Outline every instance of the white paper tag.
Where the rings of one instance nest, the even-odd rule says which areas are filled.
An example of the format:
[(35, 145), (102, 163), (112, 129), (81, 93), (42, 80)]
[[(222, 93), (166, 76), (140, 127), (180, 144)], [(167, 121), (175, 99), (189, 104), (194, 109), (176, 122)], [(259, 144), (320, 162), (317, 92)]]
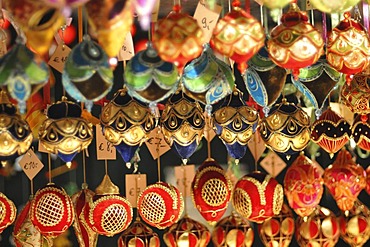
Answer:
[(19, 163), (21, 167), (29, 179), (31, 180), (41, 171), (44, 166), (43, 164), (37, 156), (33, 151), (32, 149), (29, 149), (23, 156)]
[(126, 197), (130, 202), (132, 206), (136, 208), (137, 206), (137, 199), (140, 194), (147, 186), (147, 178), (146, 174), (126, 174)]
[(116, 158), (116, 150), (113, 144), (107, 141), (102, 132), (102, 129), (100, 125), (96, 125), (96, 141), (97, 159), (100, 160), (115, 160)]
[(222, 8), (222, 7), (216, 4), (214, 9), (212, 10), (207, 7), (205, 3), (203, 3), (199, 2), (195, 11), (194, 15), (194, 19), (196, 19), (198, 24), (202, 29), (203, 30), (204, 42), (208, 43), (210, 40), (212, 36), (213, 30), (215, 27), (218, 21)]
[(130, 32), (128, 32), (125, 39), (124, 43), (121, 48), (118, 54), (118, 61), (125, 61), (129, 60), (135, 55), (134, 50), (133, 40), (132, 36)]

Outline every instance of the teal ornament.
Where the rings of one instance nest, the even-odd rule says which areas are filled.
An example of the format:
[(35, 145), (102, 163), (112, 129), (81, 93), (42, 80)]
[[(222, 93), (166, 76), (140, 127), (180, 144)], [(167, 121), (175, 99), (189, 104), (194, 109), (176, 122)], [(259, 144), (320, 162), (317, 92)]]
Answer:
[(84, 102), (88, 110), (91, 110), (92, 103), (101, 99), (109, 93), (113, 85), (113, 72), (108, 62), (108, 56), (98, 44), (91, 40), (89, 36), (84, 36), (83, 41), (74, 47), (68, 57), (65, 63), (64, 72), (62, 78), (62, 82), (65, 89), (68, 94), (77, 101)]
[(18, 101), (18, 107), (21, 114), (24, 114), (26, 110), (26, 102), (29, 97), (43, 87), (49, 81), (49, 70), (47, 64), (43, 61), (23, 44), (15, 44), (11, 50), (0, 59), (0, 86), (7, 86), (7, 89), (12, 98)]
[(215, 57), (211, 48), (207, 45), (206, 45), (201, 55), (185, 66), (182, 78), (183, 89), (185, 93), (194, 99), (199, 101), (207, 105), (215, 104), (228, 95), (231, 94), (234, 87), (235, 81), (231, 68), (227, 64)]

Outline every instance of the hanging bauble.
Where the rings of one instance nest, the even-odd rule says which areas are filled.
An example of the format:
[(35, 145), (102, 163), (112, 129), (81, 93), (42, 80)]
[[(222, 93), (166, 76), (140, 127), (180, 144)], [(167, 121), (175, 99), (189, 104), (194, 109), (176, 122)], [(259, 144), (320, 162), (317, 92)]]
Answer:
[(135, 100), (127, 94), (127, 89), (125, 88), (117, 91), (111, 101), (102, 108), (102, 112), (100, 116), (101, 123), (103, 127), (103, 132), (106, 139), (115, 146), (125, 162), (129, 163), (139, 147), (146, 139), (147, 135), (155, 127), (154, 118), (148, 107), (136, 100)]
[(181, 73), (186, 63), (200, 55), (203, 49), (204, 38), (203, 37), (203, 32), (194, 18), (187, 14), (181, 13), (181, 8), (179, 5), (175, 5), (172, 12), (167, 15), (164, 19), (159, 20), (155, 31), (153, 35), (153, 45), (158, 52), (158, 55), (165, 61), (173, 63), (176, 65)]
[(125, 84), (128, 89), (128, 93), (133, 97), (145, 103), (160, 102), (168, 98), (172, 94), (174, 93), (177, 88), (178, 82), (178, 71), (175, 65), (171, 63), (163, 61), (159, 56), (150, 43), (149, 42), (146, 49), (137, 53), (134, 57), (129, 60), (125, 68), (124, 72)]
[(304, 217), (308, 216), (314, 211), (316, 207), (319, 203), (322, 197), (324, 189), (323, 186), (323, 181), (322, 177), (317, 168), (313, 165), (312, 161), (303, 154), (298, 156), (298, 157), (287, 170), (284, 179), (284, 191), (290, 206), (299, 216)]
[(262, 119), (260, 126), (260, 131), (262, 139), (263, 139), (268, 147), (276, 152), (285, 154), (288, 158), (295, 153), (303, 150), (308, 144), (311, 138), (310, 119), (306, 112), (303, 111), (301, 107), (297, 106), (293, 103), (288, 103), (284, 97), (282, 103), (277, 104), (273, 107), (271, 109), (268, 116)]
[(283, 204), (280, 214), (274, 216), (270, 219), (267, 220), (258, 226), (258, 232), (261, 239), (265, 247), (275, 247), (273, 246), (287, 247), (289, 246), (294, 234), (294, 221), (293, 214), (290, 208), (285, 204)]
[(326, 168), (323, 176), (325, 185), (329, 190), (334, 198), (339, 208), (343, 211), (347, 211), (351, 209), (356, 201), (359, 194), (366, 186), (366, 173), (364, 169), (360, 165), (355, 163), (352, 159), (352, 155), (346, 150), (343, 150), (339, 152), (337, 157), (333, 164)]
[(276, 179), (267, 174), (259, 172), (253, 172), (244, 176), (236, 183), (232, 197), (232, 202), (235, 209), (240, 215), (248, 220), (259, 223), (261, 223), (270, 218), (280, 213), (284, 198), (284, 194), (282, 186), (278, 183)]
[(368, 207), (360, 202), (361, 201), (356, 201), (352, 209), (349, 210), (348, 213), (343, 213), (339, 217), (340, 232), (342, 239), (346, 242), (351, 246), (361, 247), (367, 242), (370, 236), (370, 211)]
[(13, 202), (7, 198), (4, 194), (0, 192), (0, 235), (3, 231), (3, 230), (13, 223), (16, 218), (17, 213), (16, 212), (17, 210)]
[(148, 224), (159, 229), (164, 229), (170, 226), (178, 221), (184, 209), (184, 202), (181, 194), (177, 188), (167, 183), (161, 182), (157, 182), (157, 183), (150, 185), (144, 189), (139, 196), (137, 202), (137, 209), (142, 219)]
[(0, 95), (0, 161), (4, 161), (13, 159), (27, 152), (31, 145), (33, 138), (31, 130), (27, 122), (23, 120), (21, 116), (17, 114), (17, 110), (15, 106), (11, 104), (5, 92), (1, 90)]
[(174, 147), (179, 156), (183, 159), (188, 159), (196, 150), (203, 136), (205, 121), (202, 109), (197, 101), (195, 101), (185, 94), (182, 90), (178, 90), (175, 94), (170, 97), (166, 104), (161, 116), (162, 131), (166, 141), (169, 145)]
[(160, 239), (157, 233), (154, 232), (151, 228), (146, 225), (141, 221), (140, 222), (140, 218), (137, 218), (135, 222), (127, 229), (122, 233), (118, 240), (118, 247), (160, 247)]
[(88, 16), (88, 19), (94, 33), (99, 43), (103, 48), (109, 57), (116, 57), (123, 45), (127, 34), (130, 30), (133, 23), (133, 0), (89, 0), (85, 5)]
[(176, 223), (171, 226), (166, 232), (163, 237), (166, 246), (171, 247), (180, 247), (184, 246), (191, 247), (206, 247), (210, 240), (211, 234), (207, 228), (207, 227), (197, 221), (196, 221), (185, 215), (185, 216)]
[(323, 149), (328, 152), (331, 158), (335, 155), (334, 154), (344, 147), (345, 144), (349, 141), (351, 134), (351, 127), (349, 123), (341, 116), (329, 108), (323, 112), (319, 119), (314, 122), (312, 126), (312, 130), (311, 134), (313, 142), (317, 144)]
[(67, 93), (73, 98), (78, 101), (85, 102), (87, 110), (91, 109), (93, 101), (97, 101), (103, 98), (111, 89), (113, 85), (113, 73), (108, 62), (108, 58), (106, 54), (98, 44), (91, 40), (89, 36), (84, 36), (84, 40), (77, 45), (74, 46), (65, 63), (64, 71), (62, 75), (62, 83)]
[(86, 184), (83, 184), (83, 189), (74, 194), (71, 198), (73, 203), (73, 205), (75, 212), (75, 217), (73, 226), (76, 237), (80, 247), (96, 247), (98, 238), (98, 234), (90, 229), (86, 221), (84, 213), (84, 209), (86, 205), (90, 202), (95, 194), (94, 192), (88, 189)]
[(133, 217), (132, 207), (129, 201), (125, 198), (119, 194), (119, 188), (113, 184), (108, 175), (105, 175), (100, 185), (96, 189), (92, 201), (86, 204), (84, 208), (84, 216), (88, 226), (95, 232), (101, 235), (107, 236), (111, 237), (127, 229), (131, 222)]
[(353, 6), (357, 5), (360, 0), (355, 0), (335, 1), (315, 0), (310, 0), (311, 5), (312, 3), (313, 8), (320, 10), (321, 12), (330, 13), (342, 13), (342, 12), (350, 10)]
[(296, 232), (295, 236), (298, 243), (300, 247), (313, 246), (318, 246), (335, 247), (340, 235), (339, 224), (336, 217), (333, 212), (326, 208), (318, 206), (312, 214), (307, 217), (302, 217), (298, 216), (296, 220)]
[(355, 141), (357, 146), (364, 150), (369, 151), (370, 151), (370, 118), (369, 114), (365, 114), (367, 115), (358, 115), (355, 119), (351, 127), (352, 135), (353, 140)]
[(30, 218), (32, 223), (41, 234), (48, 237), (54, 238), (66, 231), (72, 224), (74, 219), (74, 210), (71, 199), (68, 195), (63, 188), (57, 186), (51, 183), (46, 186), (38, 190), (35, 195), (33, 200), (31, 201)]
[(69, 101), (63, 96), (62, 101), (57, 102), (49, 107), (47, 111), (47, 118), (43, 123), (39, 131), (39, 139), (42, 145), (50, 152), (59, 155), (57, 156), (65, 162), (71, 162), (78, 152), (87, 148), (90, 144), (93, 138), (93, 133), (92, 124), (80, 116), (82, 112), (80, 106), (73, 102)]
[(57, 8), (74, 8), (83, 5), (90, 0), (42, 0), (48, 5)]
[(328, 37), (327, 50), (327, 60), (330, 65), (339, 72), (343, 73), (347, 75), (346, 79), (348, 84), (351, 80), (351, 75), (359, 73), (369, 66), (370, 58), (369, 60), (370, 52), (370, 39), (364, 27), (356, 20), (351, 18), (350, 13), (346, 12), (344, 15), (344, 19), (334, 28), (332, 30)]
[(11, 50), (0, 59), (0, 86), (6, 86), (10, 96), (18, 101), (18, 107), (21, 114), (25, 113), (26, 107), (26, 102), (30, 96), (41, 89), (49, 79), (49, 74), (48, 65), (39, 58), (38, 55), (29, 50), (25, 45), (19, 44), (15, 44)]
[(269, 0), (263, 0), (258, 2), (259, 3), (264, 6), (272, 10), (276, 9), (280, 9), (284, 7), (293, 1), (291, 0), (277, 0), (273, 1)]
[(309, 66), (317, 62), (320, 57), (323, 53), (324, 42), (319, 31), (312, 26), (308, 21), (307, 13), (300, 11), (296, 3), (291, 3), (288, 12), (281, 17), (281, 24), (277, 26), (271, 31), (270, 38), (267, 43), (269, 55), (273, 62), (279, 66), (287, 69), (291, 69), (294, 77), (298, 79), (299, 69)]
[(231, 93), (235, 83), (233, 74), (230, 67), (227, 64), (215, 57), (210, 47), (206, 44), (201, 56), (193, 60), (185, 66), (182, 78), (183, 88), (186, 94), (206, 105), (211, 105), (216, 103)]
[(233, 9), (222, 18), (218, 22), (214, 29), (210, 43), (212, 49), (233, 60), (238, 64), (238, 68), (241, 73), (244, 74), (247, 67), (247, 61), (253, 57), (264, 45), (265, 37), (265, 32), (260, 22), (240, 7), (240, 1), (234, 0), (233, 3)]
[(242, 92), (237, 89), (234, 89), (232, 94), (226, 98), (222, 106), (213, 113), (214, 124), (216, 132), (225, 145), (230, 156), (236, 159), (240, 159), (244, 156), (247, 149), (247, 144), (252, 137), (252, 135), (256, 132), (259, 121), (259, 115), (256, 109), (249, 107), (243, 99)]
[(215, 224), (218, 220), (219, 221), (224, 214), (227, 208), (229, 202), (231, 198), (232, 190), (232, 184), (226, 173), (218, 163), (212, 159), (207, 159), (197, 170), (192, 182), (191, 191), (191, 195), (194, 205), (199, 212), (206, 221), (211, 224)]

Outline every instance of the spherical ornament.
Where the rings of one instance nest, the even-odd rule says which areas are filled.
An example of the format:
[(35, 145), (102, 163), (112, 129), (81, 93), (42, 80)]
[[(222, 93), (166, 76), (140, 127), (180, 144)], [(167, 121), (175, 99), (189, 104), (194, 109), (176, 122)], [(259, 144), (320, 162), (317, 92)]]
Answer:
[(357, 246), (359, 247), (364, 245), (368, 240), (370, 236), (370, 211), (368, 207), (360, 202), (361, 201), (356, 201), (354, 207), (347, 212), (341, 214), (339, 218), (340, 232), (342, 239), (346, 241), (350, 246)]
[(157, 27), (153, 35), (153, 42), (154, 48), (158, 51), (158, 55), (165, 61), (173, 63), (176, 65), (181, 73), (186, 63), (200, 55), (203, 48), (202, 46), (204, 42), (203, 32), (195, 19), (187, 14), (181, 13), (181, 8), (179, 5), (175, 5), (173, 11), (165, 18), (158, 21)]
[(324, 182), (326, 186), (336, 201), (338, 206), (342, 211), (346, 211), (351, 209), (356, 201), (358, 196), (362, 189), (366, 188), (366, 172), (360, 165), (355, 163), (352, 159), (352, 155), (346, 150), (343, 150), (339, 152), (337, 157), (333, 164), (326, 168), (324, 174)]
[(370, 151), (370, 123), (369, 114), (365, 115), (358, 115), (355, 119), (353, 123), (351, 128), (352, 132), (352, 137), (354, 141), (355, 141), (357, 146), (364, 150), (369, 151)]
[(314, 212), (310, 216), (301, 218), (303, 217), (298, 216), (296, 223), (296, 232), (295, 236), (298, 243), (300, 247), (313, 246), (318, 246), (335, 247), (337, 242), (338, 242), (340, 233), (339, 228), (339, 224), (336, 217), (333, 212), (326, 208), (318, 206)]
[(191, 190), (191, 194), (194, 205), (203, 217), (209, 224), (214, 224), (221, 219), (225, 212), (227, 208), (229, 202), (231, 198), (232, 190), (232, 184), (226, 173), (219, 164), (212, 159), (208, 159), (198, 168), (192, 182)]
[(169, 228), (166, 232), (163, 237), (166, 246), (171, 247), (179, 247), (183, 246), (194, 247), (206, 247), (210, 240), (211, 234), (207, 228), (207, 227), (200, 223), (188, 217), (189, 216), (185, 216)]
[(118, 247), (153, 247), (160, 247), (160, 239), (157, 233), (156, 233), (150, 228), (141, 221), (140, 222), (140, 218), (136, 218), (138, 219), (127, 229), (122, 233), (118, 240)]
[(145, 103), (160, 102), (166, 99), (176, 91), (179, 80), (178, 79), (178, 71), (175, 65), (171, 63), (163, 61), (158, 55), (150, 43), (146, 49), (137, 53), (134, 57), (129, 60), (124, 71), (125, 84), (128, 89), (128, 93), (133, 97)]
[(234, 89), (233, 93), (227, 97), (221, 107), (213, 113), (214, 124), (216, 132), (225, 145), (229, 154), (235, 159), (239, 159), (244, 156), (247, 149), (247, 144), (252, 137), (252, 135), (256, 132), (259, 121), (259, 115), (256, 109), (248, 106), (242, 98), (242, 92), (236, 89)]
[(235, 209), (240, 215), (248, 220), (259, 223), (261, 223), (275, 215), (279, 214), (282, 207), (284, 197), (282, 186), (272, 177), (270, 175), (259, 172), (253, 172), (243, 177), (236, 183), (232, 197), (232, 202)]
[(155, 128), (154, 117), (150, 112), (148, 107), (128, 95), (126, 89), (120, 89), (115, 94), (112, 100), (108, 104), (103, 107), (100, 117), (104, 135), (107, 140), (114, 145), (126, 163), (130, 162), (139, 146), (146, 140), (147, 134)]
[(161, 125), (165, 140), (170, 146), (174, 146), (176, 151), (182, 159), (187, 159), (195, 152), (203, 136), (205, 124), (205, 120), (203, 115), (203, 111), (198, 102), (193, 100), (182, 91), (178, 90), (175, 94), (170, 97), (166, 104), (161, 116)]
[(308, 18), (305, 12), (300, 11), (296, 3), (291, 3), (289, 10), (281, 18), (281, 24), (272, 29), (270, 34), (270, 38), (267, 43), (269, 55), (273, 62), (279, 66), (287, 69), (291, 69), (295, 78), (297, 78), (299, 74), (299, 69), (309, 66), (317, 62), (320, 57), (323, 53), (324, 42), (319, 31), (312, 26), (308, 21)]
[(132, 207), (129, 201), (124, 197), (119, 195), (119, 188), (113, 184), (108, 175), (105, 175), (100, 185), (96, 188), (95, 192), (96, 194), (89, 203), (85, 205), (84, 210), (84, 217), (86, 221), (88, 226), (95, 232), (101, 235), (107, 236), (111, 237), (127, 229), (131, 222), (133, 217)]
[(39, 131), (39, 139), (42, 145), (50, 152), (56, 154), (65, 162), (71, 162), (78, 152), (87, 148), (90, 144), (93, 138), (92, 124), (80, 116), (82, 112), (80, 106), (73, 102), (69, 101), (63, 96), (62, 101), (57, 102), (49, 107), (47, 113), (47, 118), (43, 123)]
[(351, 134), (350, 124), (342, 117), (336, 113), (329, 107), (320, 117), (320, 118), (313, 123), (312, 128), (311, 137), (312, 135), (312, 141), (316, 143), (327, 152), (329, 153), (330, 157), (333, 157), (336, 152), (343, 148), (350, 138)]
[(284, 191), (290, 206), (299, 216), (304, 217), (309, 216), (313, 212), (320, 201), (324, 190), (323, 185), (323, 180), (318, 170), (312, 163), (312, 161), (303, 154), (298, 156), (298, 157), (287, 170), (284, 179)]
[(13, 223), (16, 217), (16, 208), (13, 202), (7, 198), (4, 194), (0, 192), (0, 235), (3, 231), (3, 230)]
[(142, 219), (148, 224), (159, 229), (164, 229), (170, 226), (178, 221), (184, 209), (184, 202), (181, 194), (177, 188), (169, 184), (162, 182), (157, 182), (157, 183), (150, 185), (139, 195), (137, 203), (137, 209)]
[(265, 32), (260, 22), (244, 10), (240, 8), (240, 1), (234, 1), (233, 4), (234, 5), (233, 9), (222, 18), (218, 22), (214, 29), (210, 42), (211, 48), (223, 55), (232, 59), (238, 64), (238, 68), (243, 75), (247, 67), (246, 62), (252, 57), (264, 46), (265, 36)]
[(292, 2), (292, 0), (277, 0), (273, 1), (269, 0), (263, 0), (258, 2), (260, 3), (260, 4), (267, 7), (268, 8), (273, 10), (276, 9), (284, 8), (286, 5)]
[(48, 184), (48, 185), (38, 190), (35, 195), (33, 200), (31, 201), (30, 218), (32, 223), (36, 228), (42, 235), (54, 238), (66, 231), (72, 224), (74, 219), (74, 210), (71, 199), (65, 191), (64, 189), (53, 184)]
[(357, 5), (360, 0), (354, 0), (334, 1), (314, 0), (310, 0), (310, 2), (314, 8), (326, 13), (340, 13), (350, 9), (354, 6)]
[(254, 240), (254, 233), (252, 228), (248, 221), (241, 217), (237, 214), (233, 212), (232, 214), (220, 220), (216, 225), (212, 233), (212, 240), (213, 244), (217, 247), (231, 247), (229, 246), (238, 247), (252, 247)]
[(277, 104), (273, 107), (271, 109), (268, 116), (262, 119), (260, 126), (260, 131), (262, 139), (263, 139), (268, 147), (274, 151), (280, 153), (284, 153), (288, 158), (295, 153), (303, 150), (308, 144), (311, 138), (310, 119), (307, 114), (298, 106), (293, 103), (290, 103), (283, 99), (282, 103)]
[(281, 212), (277, 215), (267, 220), (258, 226), (258, 230), (260, 238), (266, 247), (287, 247), (289, 246), (294, 234), (294, 221), (293, 214), (289, 207), (285, 204), (283, 204)]

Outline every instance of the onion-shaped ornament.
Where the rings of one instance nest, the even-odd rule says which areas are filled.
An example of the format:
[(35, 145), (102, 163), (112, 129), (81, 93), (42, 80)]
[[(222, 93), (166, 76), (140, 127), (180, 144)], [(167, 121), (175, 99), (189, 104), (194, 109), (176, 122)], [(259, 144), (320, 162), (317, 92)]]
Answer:
[(259, 115), (256, 109), (248, 106), (242, 98), (242, 92), (237, 89), (234, 89), (232, 94), (226, 98), (222, 106), (213, 113), (213, 123), (215, 127), (216, 133), (225, 145), (230, 156), (236, 159), (240, 159), (244, 156), (247, 149), (247, 144), (255, 132), (256, 132), (259, 121)]
[(281, 24), (272, 29), (270, 34), (270, 38), (267, 43), (269, 55), (273, 62), (279, 66), (287, 69), (291, 69), (293, 75), (297, 80), (299, 73), (299, 69), (309, 66), (317, 62), (320, 57), (323, 53), (324, 42), (319, 31), (312, 26), (308, 21), (308, 18), (305, 12), (300, 11), (296, 3), (291, 3), (288, 12), (281, 17)]
[(79, 105), (73, 102), (69, 101), (63, 96), (62, 100), (50, 106), (47, 111), (47, 118), (43, 123), (39, 131), (39, 139), (42, 145), (50, 152), (56, 154), (65, 162), (71, 162), (77, 153), (87, 148), (90, 144), (93, 138), (92, 124), (83, 118), (81, 117), (82, 111)]
[(351, 136), (356, 143), (357, 146), (364, 150), (369, 151), (370, 151), (370, 117), (367, 113), (365, 117), (362, 117), (365, 115), (358, 115), (355, 119), (353, 123), (351, 128), (352, 134)]
[(15, 221), (17, 213), (17, 210), (13, 202), (7, 198), (4, 194), (0, 192), (0, 235), (3, 231), (3, 230), (13, 223)]
[(181, 194), (177, 188), (167, 183), (161, 182), (157, 182), (157, 183), (150, 185), (143, 190), (140, 194), (138, 198), (137, 205), (137, 209), (142, 219), (148, 224), (159, 229), (164, 229), (174, 224), (179, 220), (184, 209), (184, 201)]
[(155, 126), (154, 117), (151, 113), (148, 107), (136, 100), (135, 100), (127, 94), (127, 89), (124, 88), (117, 91), (111, 101), (103, 107), (100, 117), (101, 123), (103, 127), (103, 132), (106, 139), (113, 144), (125, 162), (129, 163), (139, 147), (146, 139), (147, 135)]
[(327, 187), (334, 198), (339, 208), (343, 211), (347, 211), (351, 209), (356, 201), (359, 194), (366, 186), (366, 173), (364, 169), (360, 165), (355, 163), (352, 159), (352, 155), (346, 150), (343, 150), (339, 152), (337, 157), (333, 164), (326, 168), (324, 174), (324, 182)]
[(134, 223), (127, 229), (122, 233), (118, 240), (118, 247), (132, 247), (136, 246), (145, 247), (160, 247), (160, 239), (157, 233), (156, 233), (149, 227), (142, 222), (139, 217), (138, 217)]
[(300, 247), (313, 246), (320, 246), (335, 247), (340, 235), (339, 224), (337, 219), (333, 212), (326, 208), (318, 206), (312, 214), (307, 217), (302, 217), (298, 216), (296, 220), (296, 232), (295, 236), (298, 243)]
[(282, 186), (278, 183), (276, 179), (267, 174), (259, 172), (254, 172), (244, 176), (236, 183), (232, 197), (232, 203), (235, 209), (240, 215), (248, 220), (259, 223), (261, 223), (270, 218), (280, 213), (283, 204), (284, 194)]
[(209, 231), (206, 226), (201, 223), (194, 220), (187, 216), (185, 216), (170, 227), (166, 232), (163, 237), (166, 246), (171, 247), (179, 247), (183, 246), (194, 247), (206, 247), (209, 242), (211, 237), (211, 233)]

